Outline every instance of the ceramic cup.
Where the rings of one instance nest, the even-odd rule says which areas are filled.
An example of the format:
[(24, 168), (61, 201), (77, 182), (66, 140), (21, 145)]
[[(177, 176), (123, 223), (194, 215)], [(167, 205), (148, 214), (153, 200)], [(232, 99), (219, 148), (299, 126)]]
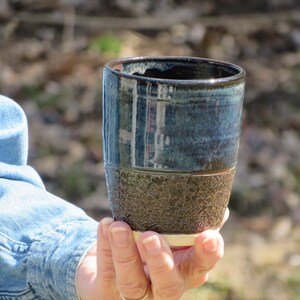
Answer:
[(111, 61), (104, 67), (103, 88), (103, 141), (106, 178), (109, 198), (114, 219), (127, 222), (136, 233), (151, 230), (164, 234), (172, 245), (188, 245), (193, 243), (193, 239), (183, 240), (188, 236), (193, 236), (202, 231), (209, 228), (215, 229), (220, 227), (230, 196), (237, 162), (245, 81), (245, 73), (243, 69), (231, 63), (192, 57), (137, 57)]

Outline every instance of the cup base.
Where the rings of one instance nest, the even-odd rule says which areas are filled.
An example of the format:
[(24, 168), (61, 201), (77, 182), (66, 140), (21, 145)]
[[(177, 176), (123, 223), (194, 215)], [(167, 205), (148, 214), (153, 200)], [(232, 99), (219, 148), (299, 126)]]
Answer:
[(215, 229), (220, 228), (229, 199), (235, 172), (235, 168), (204, 173), (177, 173), (129, 170), (105, 165), (106, 175), (108, 186), (108, 192), (113, 216), (115, 220), (127, 222), (133, 230), (138, 232), (153, 231), (163, 234), (165, 233), (175, 235), (196, 234), (207, 229)]
[[(191, 234), (160, 234), (166, 241), (170, 247), (185, 247), (192, 246), (194, 245), (197, 238), (200, 234), (201, 233), (195, 233)], [(137, 231), (133, 231), (134, 240), (136, 241), (140, 238), (138, 237), (144, 232)]]

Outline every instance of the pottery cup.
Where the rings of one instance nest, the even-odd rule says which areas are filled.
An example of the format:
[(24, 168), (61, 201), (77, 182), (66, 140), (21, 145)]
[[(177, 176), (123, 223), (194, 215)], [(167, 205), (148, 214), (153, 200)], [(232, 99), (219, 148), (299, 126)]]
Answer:
[(103, 84), (103, 138), (104, 160), (109, 199), (114, 219), (127, 222), (135, 232), (151, 230), (167, 235), (192, 235), (209, 228), (215, 229), (220, 226), (230, 197), (237, 161), (245, 80), (245, 73), (242, 68), (234, 64), (207, 59), (190, 57), (139, 57), (135, 58), (118, 59), (107, 63), (104, 69)]

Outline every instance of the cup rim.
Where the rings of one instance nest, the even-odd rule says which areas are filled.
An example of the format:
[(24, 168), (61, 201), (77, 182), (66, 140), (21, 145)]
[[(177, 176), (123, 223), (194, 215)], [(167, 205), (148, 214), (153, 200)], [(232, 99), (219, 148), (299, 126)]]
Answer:
[[(105, 64), (104, 69), (108, 70), (117, 76), (135, 80), (153, 83), (162, 84), (170, 84), (186, 86), (194, 85), (201, 86), (213, 87), (227, 85), (232, 85), (240, 83), (245, 81), (246, 74), (245, 70), (241, 67), (235, 64), (225, 61), (206, 58), (187, 56), (140, 56), (136, 57), (129, 57), (113, 59)], [(115, 67), (126, 62), (126, 63), (144, 61), (156, 61), (182, 61), (199, 63), (200, 62), (232, 68), (237, 70), (237, 74), (230, 76), (218, 78), (210, 79), (172, 79), (149, 77), (142, 76), (125, 73), (119, 71), (113, 68)]]

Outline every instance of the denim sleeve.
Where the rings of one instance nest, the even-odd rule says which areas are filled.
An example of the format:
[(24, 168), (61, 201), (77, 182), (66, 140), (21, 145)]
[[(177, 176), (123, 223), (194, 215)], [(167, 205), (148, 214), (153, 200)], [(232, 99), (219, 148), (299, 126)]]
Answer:
[(38, 174), (30, 167), (26, 165), (27, 155), (27, 125), (22, 110), (10, 100), (0, 96), (0, 300), (27, 299), (50, 299), (61, 300), (78, 299), (76, 291), (76, 273), (80, 263), (90, 248), (95, 245), (97, 228), (98, 223), (86, 215), (84, 211), (77, 207), (47, 192)]
[[(77, 268), (83, 256), (94, 244), (96, 240), (97, 223), (91, 219), (80, 209), (48, 193), (40, 185), (40, 180), (37, 181), (37, 186), (33, 184), (33, 177), (26, 178), (26, 173), (34, 174), (33, 170), (28, 167), (11, 167), (0, 163), (0, 206), (1, 210), (0, 219), (1, 226), (0, 231), (0, 299), (5, 299), (8, 295), (13, 299), (23, 299), (19, 297), (26, 295), (27, 299), (53, 299), (58, 300), (77, 299), (75, 285)], [(19, 177), (8, 176), (10, 168), (13, 174), (15, 169), (19, 169)], [(30, 294), (34, 298), (28, 298)], [(6, 177), (1, 176), (5, 173)]]

